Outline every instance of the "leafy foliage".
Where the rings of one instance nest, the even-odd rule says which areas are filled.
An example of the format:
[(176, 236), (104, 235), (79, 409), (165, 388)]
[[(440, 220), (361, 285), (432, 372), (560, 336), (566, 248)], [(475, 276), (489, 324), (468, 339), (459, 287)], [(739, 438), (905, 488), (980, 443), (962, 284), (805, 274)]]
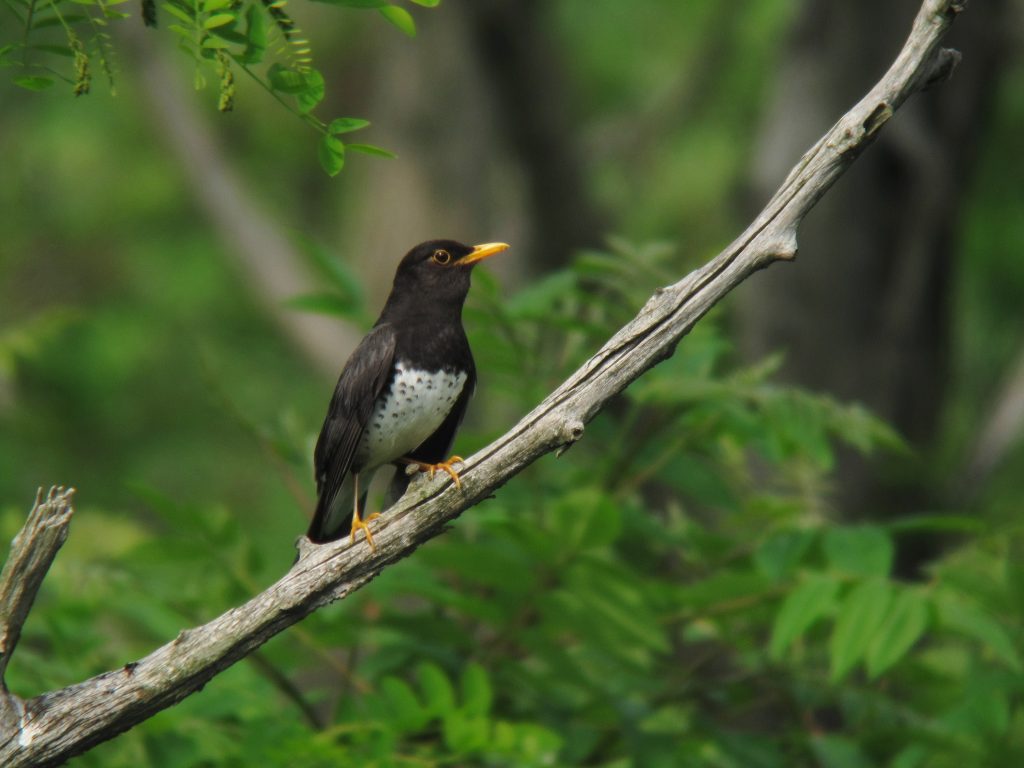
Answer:
[[(319, 133), (318, 156), (322, 168), (333, 177), (343, 169), (346, 149), (389, 158), (393, 154), (371, 144), (347, 144), (338, 136), (367, 127), (368, 121), (352, 118), (338, 118), (326, 123), (313, 113), (325, 97), (325, 77), (313, 67), (312, 48), (286, 10), (287, 0), (163, 0), (158, 7), (154, 0), (142, 0), (141, 13), (144, 25), (155, 28), (163, 18), (182, 52), (195, 62), (193, 82), (198, 91), (206, 87), (210, 73), (215, 73), (218, 86), (218, 108), (225, 113), (235, 107), (235, 70), (247, 74), (285, 107)], [(59, 79), (70, 84), (76, 97), (90, 93), (95, 66), (103, 73), (112, 94), (115, 90), (114, 52), (108, 30), (110, 22), (134, 18), (125, 8), (128, 0), (5, 0), (10, 38), (0, 38), (0, 68), (12, 69), (15, 84), (30, 91), (51, 89)], [(380, 0), (323, 0), (329, 4), (348, 8), (377, 10), (381, 16), (410, 37), (415, 35), (415, 20), (405, 8)], [(440, 0), (410, 0), (423, 7), (436, 7)], [(57, 64), (59, 58), (71, 59), (70, 69)]]
[[(676, 355), (630, 389), (566, 456), (544, 460), (358, 594), (294, 627), (181, 704), (71, 763), (102, 766), (402, 765), (1005, 766), (1022, 762), (1021, 451), (980, 499), (965, 507), (875, 525), (834, 520), (828, 502), (835, 451), (842, 443), (890, 457), (899, 441), (860, 407), (774, 383), (775, 358), (738, 369), (729, 350), (728, 316), (715, 312), (681, 343)], [(329, 386), (281, 339), (218, 248), (138, 114), (128, 130), (93, 100), (80, 100), (71, 141), (61, 101), (15, 98), (6, 110), (3, 245), (0, 249), (0, 532), (9, 538), (21, 523), (35, 484), (57, 479), (80, 487), (73, 532), (45, 583), (8, 677), (17, 694), (32, 695), (126, 663), (265, 587), (289, 566), (310, 502), (309, 455)], [(588, 187), (614, 216), (606, 226), (639, 237), (685, 236), (680, 252), (703, 253), (735, 232), (735, 190), (792, 2), (623, 4), (618, 0), (565, 0), (552, 4), (552, 25), (574, 74), (573, 107), (588, 118), (579, 142), (593, 174)], [(465, 454), (513, 422), (648, 295), (683, 269), (666, 248), (618, 245), (507, 298), (485, 272), (477, 272), (468, 321), (484, 380), (457, 448)], [(950, 457), (925, 457), (940, 488), (974, 433), (1009, 357), (1020, 344), (1022, 188), (1008, 164), (1019, 157), (1024, 88), (1019, 66), (1006, 81), (967, 207), (959, 285)], [(249, 143), (234, 125), (250, 178), (275, 178), (263, 191), (283, 218), (318, 232), (399, 216), (391, 200), (339, 200), (282, 142), (272, 118), (244, 126), (264, 132), (264, 144)], [(58, 20), (33, 26), (26, 69), (22, 0), (6, 0), (0, 12), (0, 61), (26, 86), (71, 91), (82, 65)], [(349, 269), (318, 245), (304, 249), (324, 288), (290, 305), (368, 323), (366, 304)], [(99, 5), (57, 3), (88, 58), (89, 87), (111, 87), (132, 64), (97, 50), (112, 22), (74, 19)], [(907, 583), (891, 576), (892, 552), (902, 536), (926, 528), (958, 537), (921, 582)], [(302, 54), (284, 33), (292, 6), (270, 5), (259, 15), (268, 43), (253, 71), (268, 82), (272, 64), (295, 69)], [(222, 61), (192, 46), (187, 55), (211, 86), (224, 81)], [(158, 3), (143, 3), (168, 38), (177, 19)], [(246, 74), (229, 54), (261, 55), (236, 42), (225, 49), (232, 75)], [(235, 31), (250, 38), (246, 15), (235, 10)], [(56, 17), (48, 3), (36, 4), (36, 18)], [(272, 91), (297, 112), (297, 94)]]
[[(925, 766), (1011, 764), (1022, 754), (1021, 592), (1020, 529), (981, 529), (936, 564), (927, 583), (903, 583), (892, 576), (894, 541), (908, 524), (842, 524), (830, 517), (826, 494), (837, 441), (861, 450), (902, 450), (897, 436), (862, 409), (772, 382), (773, 362), (736, 369), (713, 316), (684, 339), (674, 357), (657, 367), (589, 426), (586, 438), (562, 459), (546, 458), (460, 520), (453, 530), (387, 570), (367, 588), (284, 634), (179, 706), (77, 760), (79, 765), (420, 765)], [(183, 504), (141, 486), (134, 492), (151, 512), (150, 522), (127, 520), (111, 511), (83, 509), (35, 609), (10, 677), (19, 694), (48, 689), (130, 660), (187, 626), (228, 608), (274, 578), (283, 558), (261, 552), (246, 533), (244, 512), (213, 504)], [(493, 410), (519, 414), (596, 347), (667, 274), (669, 249), (615, 244), (505, 300), (482, 272), (466, 313)], [(304, 477), (313, 424), (257, 432), (290, 473)], [(338, 292), (352, 290), (349, 278), (322, 249), (309, 251)], [(488, 439), (493, 426), (459, 440), (470, 448)], [(2, 524), (12, 534), (23, 513), (8, 508)], [(958, 522), (935, 516), (924, 523), (940, 529)], [(83, 557), (75, 542), (103, 542)]]

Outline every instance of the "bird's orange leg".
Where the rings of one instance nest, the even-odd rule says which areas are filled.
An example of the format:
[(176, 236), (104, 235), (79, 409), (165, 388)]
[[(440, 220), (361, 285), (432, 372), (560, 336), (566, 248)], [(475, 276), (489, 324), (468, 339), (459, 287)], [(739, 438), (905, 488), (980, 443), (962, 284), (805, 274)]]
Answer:
[(440, 470), (446, 472), (452, 479), (456, 487), (461, 490), (461, 483), (459, 473), (454, 469), (453, 465), (459, 463), (464, 463), (464, 459), (460, 456), (454, 455), (445, 461), (434, 464), (423, 462), (408, 458), (401, 459), (402, 462), (417, 466), (420, 472), (428, 472), (431, 479), (433, 479), (435, 472)]
[(359, 512), (359, 474), (354, 474), (354, 493), (353, 514), (350, 538), (351, 543), (355, 544), (357, 531), (361, 529), (364, 531), (366, 539), (372, 551), (376, 549), (368, 523), (381, 515), (378, 511), (368, 515), (365, 521), (361, 519)]

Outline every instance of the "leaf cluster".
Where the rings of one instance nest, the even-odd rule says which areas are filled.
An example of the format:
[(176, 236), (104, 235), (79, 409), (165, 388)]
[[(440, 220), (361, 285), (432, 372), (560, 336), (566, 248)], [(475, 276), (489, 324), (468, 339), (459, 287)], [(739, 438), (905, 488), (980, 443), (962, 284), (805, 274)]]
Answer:
[[(410, 558), (389, 568), (368, 587), (279, 637), (182, 704), (77, 761), (83, 765), (361, 765), (830, 766), (1013, 765), (1024, 752), (1020, 606), (1024, 604), (1019, 527), (997, 529), (947, 514), (878, 523), (842, 523), (829, 510), (828, 485), (838, 444), (885, 454), (904, 450), (897, 436), (862, 408), (775, 383), (774, 361), (738, 368), (713, 316), (686, 337), (675, 352), (590, 425), (584, 440), (563, 457), (541, 461)], [(188, 626), (236, 604), (275, 577), (280, 557), (261, 548), (247, 529), (245, 512), (213, 503), (183, 504), (141, 486), (135, 492), (150, 514), (148, 522), (94, 509), (80, 515), (29, 624), (10, 682), (19, 694), (49, 689), (128, 661)], [(617, 243), (505, 300), (482, 272), (466, 311), (490, 412), (519, 414), (591, 352), (669, 272), (671, 248)], [(906, 582), (893, 576), (894, 551), (901, 535), (920, 528), (958, 533), (959, 545), (935, 563), (926, 581)], [(283, 425), (254, 431), (297, 476), (304, 477), (312, 431)], [(326, 252), (311, 250), (339, 294), (356, 290)], [(481, 445), (501, 426), (468, 424), (458, 448)], [(336, 311), (336, 299), (301, 302), (301, 308)], [(9, 509), (3, 524), (13, 530), (21, 511)]]
[[(175, 36), (179, 49), (195, 63), (193, 80), (196, 90), (205, 89), (211, 74), (216, 76), (219, 110), (225, 113), (234, 109), (236, 96), (235, 73), (241, 71), (320, 135), (317, 154), (322, 168), (333, 177), (343, 169), (346, 150), (393, 158), (392, 153), (370, 144), (346, 142), (340, 136), (369, 126), (366, 120), (342, 117), (325, 122), (314, 113), (325, 97), (325, 78), (313, 65), (312, 47), (286, 10), (287, 0), (161, 0), (143, 0), (141, 7), (142, 22), (150, 28), (163, 24)], [(111, 22), (134, 19), (124, 0), (5, 0), (2, 10), (12, 22), (3, 26), (9, 36), (0, 36), (0, 68), (11, 70), (14, 84), (31, 91), (44, 91), (61, 81), (68, 83), (77, 97), (90, 92), (94, 67), (101, 69), (113, 94), (115, 90), (115, 54), (108, 28)], [(405, 7), (382, 0), (319, 0), (343, 8), (374, 10), (409, 37), (416, 34), (415, 20)], [(437, 6), (441, 0), (410, 0), (417, 5), (429, 8)], [(59, 60), (69, 59), (70, 68)]]

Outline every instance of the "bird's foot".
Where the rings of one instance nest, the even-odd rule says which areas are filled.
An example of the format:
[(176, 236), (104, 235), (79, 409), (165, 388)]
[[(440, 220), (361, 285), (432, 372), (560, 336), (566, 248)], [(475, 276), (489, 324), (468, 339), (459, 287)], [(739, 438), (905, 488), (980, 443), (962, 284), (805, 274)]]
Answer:
[(428, 473), (431, 480), (437, 471), (444, 471), (449, 475), (457, 488), (461, 491), (461, 483), (459, 473), (454, 469), (453, 465), (465, 462), (461, 456), (453, 455), (448, 460), (434, 464), (422, 462), (411, 459), (403, 459), (407, 463), (418, 467), (419, 471)]
[(368, 523), (381, 515), (378, 511), (367, 516), (365, 520), (361, 519), (358, 512), (354, 512), (353, 517), (350, 538), (352, 545), (356, 542), (357, 531), (361, 529), (364, 531), (367, 542), (374, 553), (376, 548)]

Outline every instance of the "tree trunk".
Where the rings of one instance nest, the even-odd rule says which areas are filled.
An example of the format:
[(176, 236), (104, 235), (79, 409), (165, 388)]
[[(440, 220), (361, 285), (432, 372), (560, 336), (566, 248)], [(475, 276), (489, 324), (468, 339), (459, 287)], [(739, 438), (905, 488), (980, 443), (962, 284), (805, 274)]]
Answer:
[[(959, 216), (1007, 48), (1008, 2), (990, 0), (960, 24), (948, 42), (964, 54), (964, 61), (942, 93), (924, 93), (878, 141), (875, 148), (809, 216), (801, 233), (801, 257), (795, 266), (767, 274), (742, 293), (739, 316), (741, 347), (746, 357), (756, 359), (781, 348), (787, 353), (781, 376), (794, 383), (864, 403), (898, 429), (917, 450), (927, 450), (935, 438), (949, 374), (950, 316)], [(752, 199), (762, 199), (811, 139), (849, 104), (899, 47), (902, 24), (878, 22), (902, 14), (911, 19), (918, 3), (913, 0), (866, 0), (857, 4), (810, 0), (804, 6), (789, 41), (774, 98), (765, 114), (751, 180)], [(834, 503), (847, 518), (903, 515), (933, 505), (922, 476), (886, 456), (885, 465), (847, 453), (842, 454)], [(933, 542), (909, 542), (901, 566), (910, 571), (930, 554)]]
[(566, 265), (576, 248), (599, 245), (604, 232), (587, 190), (570, 108), (563, 57), (550, 37), (547, 4), (529, 0), (511, 3), (480, 0), (460, 0), (441, 13), (421, 14), (417, 39), (410, 42), (382, 24), (367, 30), (375, 39), (367, 54), (373, 57), (365, 93), (372, 95), (365, 104), (347, 102), (346, 109), (374, 116), (373, 140), (400, 155), (404, 163), (354, 163), (345, 172), (358, 197), (328, 203), (345, 253), (364, 262), (360, 273), (381, 272), (372, 288), (371, 307), (388, 292), (391, 270), (379, 269), (382, 259), (395, 259), (416, 242), (441, 236), (477, 242), (499, 240), (514, 243), (514, 249), (494, 269), (511, 288), (537, 275)]

